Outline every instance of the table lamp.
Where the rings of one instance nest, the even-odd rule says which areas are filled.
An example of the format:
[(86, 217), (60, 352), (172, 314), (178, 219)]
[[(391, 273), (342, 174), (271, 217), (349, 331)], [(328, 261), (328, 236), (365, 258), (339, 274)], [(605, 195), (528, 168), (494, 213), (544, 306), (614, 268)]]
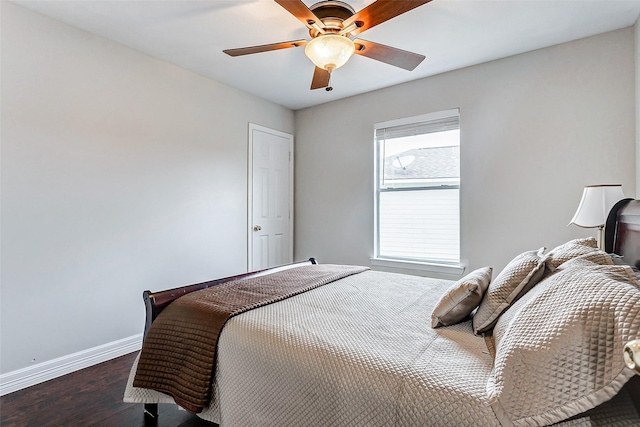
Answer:
[(620, 184), (614, 184), (610, 185), (592, 185), (584, 187), (582, 198), (575, 214), (569, 225), (573, 224), (585, 228), (598, 228), (598, 232), (597, 236), (598, 246), (601, 250), (604, 250), (604, 226), (609, 212), (615, 203), (624, 198), (624, 195)]

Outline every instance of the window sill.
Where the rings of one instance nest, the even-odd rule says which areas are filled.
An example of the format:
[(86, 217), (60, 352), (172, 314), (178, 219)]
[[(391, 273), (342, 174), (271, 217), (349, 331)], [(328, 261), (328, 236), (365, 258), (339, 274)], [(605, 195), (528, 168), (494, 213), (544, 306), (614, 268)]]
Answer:
[(370, 258), (371, 265), (375, 266), (391, 268), (407, 269), (424, 271), (446, 275), (461, 277), (465, 269), (465, 266), (458, 264), (454, 264), (436, 263), (392, 259), (380, 258)]

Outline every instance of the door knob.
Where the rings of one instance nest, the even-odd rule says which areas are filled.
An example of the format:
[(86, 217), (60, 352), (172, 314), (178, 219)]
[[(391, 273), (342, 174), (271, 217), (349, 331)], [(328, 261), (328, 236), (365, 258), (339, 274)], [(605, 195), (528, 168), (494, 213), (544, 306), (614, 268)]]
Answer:
[(255, 225), (253, 228), (254, 231), (259, 231), (263, 228), (259, 225)]

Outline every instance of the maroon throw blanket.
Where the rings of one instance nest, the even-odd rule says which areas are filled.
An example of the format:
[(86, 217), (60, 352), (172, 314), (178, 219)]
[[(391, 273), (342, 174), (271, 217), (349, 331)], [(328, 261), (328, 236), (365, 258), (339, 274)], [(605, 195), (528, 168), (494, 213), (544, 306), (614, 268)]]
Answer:
[(209, 403), (212, 381), (214, 377), (215, 355), (218, 338), (225, 323), (231, 317), (254, 308), (282, 300), (345, 277), (365, 271), (366, 267), (331, 265), (309, 265), (254, 278), (229, 282), (191, 293), (178, 299), (165, 308), (152, 324), (143, 345), (133, 385), (137, 387), (152, 389), (172, 396), (178, 405), (191, 412), (198, 413)]

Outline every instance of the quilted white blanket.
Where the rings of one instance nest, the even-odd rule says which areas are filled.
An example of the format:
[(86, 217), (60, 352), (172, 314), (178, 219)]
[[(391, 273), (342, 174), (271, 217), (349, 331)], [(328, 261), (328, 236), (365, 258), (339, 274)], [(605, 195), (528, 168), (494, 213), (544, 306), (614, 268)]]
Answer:
[[(229, 320), (220, 337), (215, 385), (210, 407), (198, 415), (226, 427), (267, 426), (456, 426), (498, 426), (512, 424), (504, 417), (510, 394), (497, 394), (487, 384), (498, 385), (494, 363), (483, 338), (474, 335), (470, 321), (437, 329), (431, 327), (431, 313), (436, 302), (452, 282), (372, 271), (367, 271), (335, 282), (283, 301), (244, 313)], [(127, 402), (172, 402), (171, 398), (160, 393), (132, 387), (132, 374), (124, 396)], [(593, 425), (587, 416), (561, 425)], [(512, 383), (517, 390), (519, 374), (514, 376)], [(496, 412), (496, 399), (504, 406)], [(585, 410), (603, 401), (593, 401)]]
[[(229, 320), (220, 337), (214, 400), (210, 408), (198, 415), (227, 427), (240, 426), (424, 426), (428, 425), (477, 426), (499, 426), (498, 422), (486, 398), (486, 386), (493, 361), (482, 338), (473, 334), (470, 322), (435, 330), (430, 327), (433, 304), (452, 282), (371, 271), (367, 271), (280, 302), (244, 313)], [(125, 402), (171, 402), (170, 398), (157, 392), (133, 388), (129, 383), (125, 396)]]

